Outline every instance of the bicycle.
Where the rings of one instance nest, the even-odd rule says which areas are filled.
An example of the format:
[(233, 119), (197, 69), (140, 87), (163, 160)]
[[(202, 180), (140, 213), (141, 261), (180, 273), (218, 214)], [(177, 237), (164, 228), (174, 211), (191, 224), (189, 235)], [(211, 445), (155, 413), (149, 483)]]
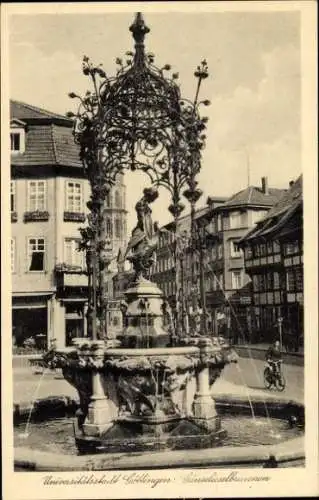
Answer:
[(270, 366), (266, 366), (264, 370), (264, 384), (267, 389), (271, 389), (271, 386), (275, 386), (277, 390), (281, 392), (282, 391), (284, 390), (286, 386), (286, 382), (281, 368), (281, 361), (271, 361), (271, 365), (272, 363), (273, 365), (272, 369)]

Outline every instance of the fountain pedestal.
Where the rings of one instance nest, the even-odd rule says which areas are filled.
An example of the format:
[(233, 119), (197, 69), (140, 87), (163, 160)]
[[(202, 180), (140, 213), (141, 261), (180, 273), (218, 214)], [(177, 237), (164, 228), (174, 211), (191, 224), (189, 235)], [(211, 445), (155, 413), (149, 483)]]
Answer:
[(197, 390), (194, 398), (193, 407), (193, 421), (208, 431), (219, 431), (221, 428), (221, 423), (216, 411), (215, 403), (212, 397), (209, 381), (209, 362), (212, 346), (211, 340), (207, 338), (203, 338), (199, 340), (198, 346), (200, 350), (200, 366), (196, 376)]
[(116, 413), (114, 410), (114, 404), (105, 394), (103, 382), (103, 376), (100, 371), (104, 364), (105, 345), (104, 341), (96, 341), (91, 345), (91, 349), (89, 361), (92, 367), (92, 393), (91, 400), (88, 407), (88, 411), (86, 420), (83, 426), (84, 433), (89, 436), (100, 436), (110, 428), (113, 424), (113, 420)]
[(156, 284), (146, 279), (142, 276), (138, 276), (130, 285), (124, 294), (126, 299), (125, 322), (125, 326), (122, 335), (117, 337), (121, 342), (122, 347), (131, 348), (142, 348), (163, 347), (168, 345), (170, 341), (169, 335), (164, 329), (162, 308), (163, 306), (163, 294)]

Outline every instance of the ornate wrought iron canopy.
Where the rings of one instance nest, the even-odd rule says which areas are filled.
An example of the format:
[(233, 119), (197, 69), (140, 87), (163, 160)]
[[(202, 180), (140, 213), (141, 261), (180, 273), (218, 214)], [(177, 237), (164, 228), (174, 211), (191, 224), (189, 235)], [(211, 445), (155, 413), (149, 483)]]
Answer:
[[(141, 13), (137, 13), (134, 23), (130, 27), (135, 43), (135, 52), (127, 52), (125, 65), (120, 58), (115, 59), (118, 66), (116, 77), (107, 76), (101, 66), (94, 66), (86, 56), (83, 60), (83, 73), (91, 77), (93, 82), (94, 92), (88, 91), (84, 97), (80, 98), (80, 106), (76, 117), (74, 130), (76, 141), (80, 144), (82, 160), (92, 185), (96, 200), (104, 197), (118, 174), (126, 169), (145, 171), (153, 183), (164, 186), (172, 193), (172, 204), (170, 210), (174, 216), (180, 214), (182, 207), (179, 203), (181, 190), (187, 183), (194, 188), (191, 181), (200, 169), (201, 152), (205, 143), (205, 130), (207, 118), (201, 118), (198, 109), (200, 104), (208, 105), (209, 101), (198, 101), (200, 82), (208, 76), (206, 61), (202, 61), (195, 73), (198, 83), (194, 101), (183, 99), (177, 82), (178, 73), (170, 73), (171, 67), (167, 64), (158, 69), (154, 64), (154, 55), (145, 52), (144, 39), (149, 30), (144, 21)], [(80, 97), (72, 92), (69, 97)]]
[(106, 197), (118, 175), (126, 170), (140, 170), (146, 173), (154, 186), (162, 186), (169, 190), (172, 202), (168, 208), (174, 217), (176, 228), (178, 219), (184, 207), (180, 200), (183, 193), (191, 205), (191, 212), (193, 217), (195, 204), (202, 192), (197, 188), (196, 176), (200, 170), (201, 156), (205, 143), (205, 132), (207, 117), (201, 117), (199, 111), (200, 105), (210, 105), (209, 100), (199, 101), (199, 93), (202, 81), (208, 77), (207, 63), (204, 59), (197, 68), (194, 75), (197, 80), (195, 96), (193, 101), (182, 98), (177, 80), (179, 74), (171, 72), (171, 65), (165, 64), (161, 69), (154, 65), (154, 55), (145, 52), (144, 42), (145, 36), (150, 30), (146, 25), (141, 13), (137, 13), (134, 22), (130, 27), (135, 43), (135, 52), (126, 52), (126, 60), (116, 59), (117, 71), (115, 76), (107, 76), (101, 65), (95, 66), (86, 55), (83, 59), (83, 73), (91, 79), (92, 87), (82, 98), (71, 91), (70, 98), (79, 98), (79, 107), (77, 113), (68, 113), (68, 117), (74, 117), (74, 132), (75, 140), (80, 146), (81, 158), (91, 186), (91, 200), (87, 203), (90, 211), (88, 228), (82, 231), (82, 248), (86, 248), (90, 295), (89, 300), (89, 314), (94, 338), (96, 329), (103, 331), (107, 297), (104, 269), (108, 263), (104, 215), (104, 206)]

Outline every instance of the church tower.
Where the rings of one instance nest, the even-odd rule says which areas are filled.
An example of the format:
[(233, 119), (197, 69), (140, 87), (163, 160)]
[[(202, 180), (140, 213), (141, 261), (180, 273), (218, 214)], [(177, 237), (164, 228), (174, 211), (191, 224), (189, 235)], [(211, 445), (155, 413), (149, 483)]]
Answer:
[(118, 174), (116, 182), (105, 201), (104, 208), (104, 219), (106, 226), (105, 228), (107, 237), (109, 239), (113, 261), (110, 266), (110, 270), (115, 270), (117, 256), (120, 250), (125, 251), (127, 243), (127, 221), (126, 198), (126, 187), (124, 183), (124, 174)]

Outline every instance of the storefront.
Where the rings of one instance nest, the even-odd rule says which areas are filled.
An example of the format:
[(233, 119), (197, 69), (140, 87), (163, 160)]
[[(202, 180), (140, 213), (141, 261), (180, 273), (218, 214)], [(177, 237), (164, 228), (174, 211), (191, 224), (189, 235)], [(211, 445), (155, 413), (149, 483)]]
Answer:
[(12, 301), (12, 335), (13, 345), (19, 348), (27, 346), (37, 349), (47, 349), (48, 345), (48, 331), (49, 315), (48, 302), (50, 298), (50, 295), (33, 295), (18, 296), (13, 296)]

